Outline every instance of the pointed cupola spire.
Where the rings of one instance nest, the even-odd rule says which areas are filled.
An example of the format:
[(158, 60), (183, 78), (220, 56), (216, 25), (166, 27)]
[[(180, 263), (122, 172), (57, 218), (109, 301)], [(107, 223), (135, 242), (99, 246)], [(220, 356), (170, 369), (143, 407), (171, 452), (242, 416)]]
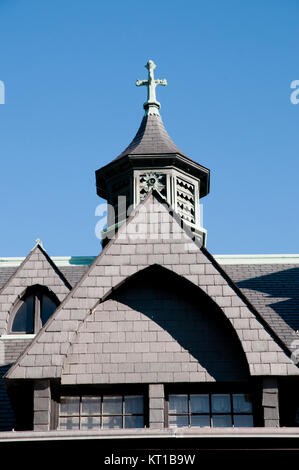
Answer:
[(161, 106), (156, 97), (156, 87), (160, 85), (167, 86), (166, 79), (155, 79), (154, 72), (157, 65), (150, 59), (146, 65), (148, 72), (148, 80), (136, 80), (136, 86), (147, 86), (147, 100), (143, 105), (145, 112), (139, 128), (131, 143), (113, 160), (107, 165), (96, 171), (97, 194), (108, 201), (108, 231), (115, 231), (119, 225), (126, 220), (128, 207), (137, 206), (144, 198), (151, 189), (155, 189), (160, 195), (189, 226), (194, 231), (201, 229), (199, 207), (199, 198), (203, 197), (209, 193), (209, 179), (210, 171), (192, 160), (179, 149), (169, 136), (162, 121), (159, 111)]
[(174, 143), (166, 131), (159, 112), (161, 105), (156, 98), (156, 87), (159, 85), (167, 86), (167, 79), (155, 79), (154, 76), (155, 63), (150, 59), (145, 66), (148, 71), (148, 80), (136, 80), (136, 86), (147, 86), (147, 100), (143, 106), (145, 113), (140, 126), (133, 140), (128, 146), (116, 159), (122, 158), (127, 155), (149, 155), (156, 154), (160, 155), (171, 154), (179, 154), (187, 158), (188, 158)]

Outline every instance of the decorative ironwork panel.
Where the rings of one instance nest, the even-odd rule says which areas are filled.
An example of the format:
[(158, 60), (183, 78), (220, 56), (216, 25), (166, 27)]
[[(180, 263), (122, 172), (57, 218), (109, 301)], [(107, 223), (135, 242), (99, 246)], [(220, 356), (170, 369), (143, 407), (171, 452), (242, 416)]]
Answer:
[(139, 192), (140, 200), (143, 200), (149, 192), (150, 190), (155, 189), (161, 196), (166, 197), (166, 174), (153, 172), (148, 172), (150, 173), (145, 173), (140, 175), (139, 180)]

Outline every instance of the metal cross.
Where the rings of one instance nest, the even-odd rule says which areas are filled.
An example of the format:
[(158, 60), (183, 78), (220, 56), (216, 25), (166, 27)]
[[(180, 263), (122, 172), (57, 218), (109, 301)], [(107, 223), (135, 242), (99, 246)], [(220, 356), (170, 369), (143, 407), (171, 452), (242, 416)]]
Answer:
[(159, 85), (167, 86), (167, 79), (156, 79), (155, 81), (154, 74), (154, 69), (156, 68), (156, 64), (150, 59), (145, 66), (148, 70), (148, 80), (136, 80), (136, 86), (147, 86), (147, 101), (144, 105), (144, 109), (150, 111), (150, 108), (153, 112), (155, 108), (157, 114), (160, 107), (160, 103), (156, 100), (156, 86)]

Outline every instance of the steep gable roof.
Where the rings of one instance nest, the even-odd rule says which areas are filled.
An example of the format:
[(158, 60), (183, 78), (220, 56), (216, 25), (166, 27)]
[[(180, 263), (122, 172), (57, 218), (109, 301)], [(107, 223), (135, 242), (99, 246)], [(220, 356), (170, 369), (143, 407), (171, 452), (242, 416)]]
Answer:
[(54, 263), (39, 243), (34, 248), (6, 281), (0, 291), (0, 334), (5, 334), (7, 330), (8, 319), (11, 308), (15, 302), (29, 286), (37, 284), (45, 286), (54, 292), (61, 302), (70, 290), (71, 286), (63, 274)]
[[(295, 340), (298, 340), (299, 322), (299, 255), (274, 255), (213, 255), (213, 257), (254, 307), (279, 337), (288, 349), (292, 350)], [(54, 257), (53, 260), (73, 288), (88, 269), (90, 264), (97, 257), (93, 256), (87, 259), (79, 257)], [(2, 258), (0, 262), (0, 290), (17, 269), (17, 267), (21, 262), (20, 258)]]
[(153, 191), (137, 208), (93, 263), (74, 289), (68, 295), (28, 348), (6, 375), (7, 378), (52, 378), (61, 376), (63, 364), (68, 351), (76, 336), (80, 323), (92, 313), (106, 295), (129, 276), (153, 264), (158, 264), (184, 277), (204, 291), (219, 306), (234, 328), (242, 345), (252, 375), (298, 375), (299, 370), (285, 352), (278, 338), (221, 268), (188, 228), (182, 226), (182, 220), (175, 214), (171, 214), (169, 208)]
[(80, 323), (77, 333), (64, 361), (60, 384), (83, 384), (114, 383), (183, 382), (244, 381), (249, 379), (249, 367), (240, 342), (230, 322), (209, 296), (187, 279), (160, 265), (155, 264), (133, 274), (104, 297), (99, 305)]

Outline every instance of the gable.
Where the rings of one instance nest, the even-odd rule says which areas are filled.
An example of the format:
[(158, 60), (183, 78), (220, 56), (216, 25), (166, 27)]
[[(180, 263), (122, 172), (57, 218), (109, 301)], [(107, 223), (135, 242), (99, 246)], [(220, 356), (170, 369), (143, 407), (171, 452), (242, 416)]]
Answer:
[(97, 309), (99, 304), (104, 300), (106, 295), (131, 275), (153, 264), (158, 264), (185, 278), (206, 293), (221, 310), (234, 328), (246, 357), (251, 375), (275, 375), (298, 374), (298, 369), (282, 349), (272, 331), (264, 324), (255, 311), (251, 309), (242, 295), (209, 254), (194, 237), (193, 233), (181, 225), (182, 221), (170, 213), (168, 207), (159, 200), (151, 193), (135, 211), (93, 263), (74, 289), (67, 297), (27, 350), (7, 374), (7, 378), (40, 378), (61, 377), (65, 357), (70, 347), (75, 341), (82, 322)]
[(37, 245), (29, 254), (14, 273), (6, 282), (0, 292), (0, 334), (4, 335), (8, 333), (7, 329), (9, 322), (9, 315), (14, 305), (24, 293), (29, 286), (38, 285), (44, 286), (51, 290), (59, 300), (61, 302), (70, 290), (71, 286), (40, 245)]
[(138, 272), (114, 290), (81, 323), (75, 339), (66, 355), (61, 378), (61, 384), (77, 383), (122, 383), (169, 382), (184, 382), (241, 381), (249, 378), (248, 364), (240, 342), (232, 326), (219, 308), (209, 297), (191, 283), (167, 269), (155, 265)]

